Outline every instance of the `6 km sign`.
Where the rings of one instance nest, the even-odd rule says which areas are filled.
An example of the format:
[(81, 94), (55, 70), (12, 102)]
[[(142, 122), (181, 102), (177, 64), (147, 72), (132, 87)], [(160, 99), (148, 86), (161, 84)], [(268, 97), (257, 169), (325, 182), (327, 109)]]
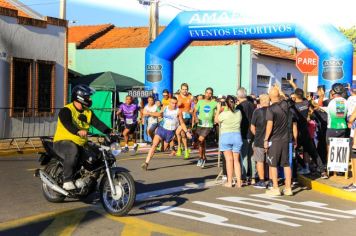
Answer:
[(296, 67), (303, 73), (309, 73), (313, 72), (318, 65), (318, 57), (314, 51), (309, 49), (305, 50), (304, 50), (297, 54), (296, 59)]
[(347, 138), (330, 138), (329, 152), (328, 159), (327, 170), (329, 171), (346, 172), (348, 171), (348, 167), (350, 151), (349, 142), (351, 141)]

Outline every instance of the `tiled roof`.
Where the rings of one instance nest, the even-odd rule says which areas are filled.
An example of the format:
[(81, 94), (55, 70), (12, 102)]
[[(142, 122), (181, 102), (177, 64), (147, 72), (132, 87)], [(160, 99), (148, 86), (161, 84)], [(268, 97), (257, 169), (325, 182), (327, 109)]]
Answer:
[[(116, 27), (109, 30), (103, 35), (88, 43), (84, 48), (87, 49), (97, 49), (120, 48), (135, 48), (146, 47), (149, 45), (148, 34), (148, 27), (132, 27), (122, 28)], [(257, 51), (262, 55), (291, 60), (295, 60), (295, 56), (288, 51), (279, 48), (260, 40), (244, 40), (243, 43), (249, 44)], [(69, 27), (69, 41), (70, 43), (72, 38), (87, 38), (87, 35), (91, 34), (96, 31), (95, 26), (83, 26), (79, 27)], [(226, 41), (196, 41), (191, 44), (193, 46), (214, 46), (229, 45), (236, 44), (236, 41), (230, 40)], [(163, 31), (165, 27), (159, 27), (159, 32)], [(77, 41), (72, 40), (73, 42)]]
[[(149, 35), (147, 27), (134, 27), (120, 28), (116, 27), (111, 30), (101, 37), (89, 44), (85, 49), (96, 49), (119, 48), (134, 48), (147, 47), (149, 44), (149, 40), (148, 35)], [(164, 27), (160, 27), (159, 32), (163, 31)]]
[(261, 40), (246, 40), (242, 42), (252, 45), (250, 46), (255, 49), (259, 54), (272, 57), (280, 58), (284, 59), (295, 60), (295, 55), (294, 55), (289, 51), (284, 50), (278, 47), (272, 45)]
[(31, 16), (30, 16), (23, 11), (19, 8), (9, 3), (8, 1), (4, 0), (0, 0), (0, 7), (9, 8), (7, 9), (17, 10), (18, 12), (18, 16), (26, 17), (31, 18)]
[(76, 43), (77, 47), (80, 48), (85, 46), (85, 42), (90, 43), (94, 41), (99, 37), (106, 33), (110, 29), (114, 28), (114, 25), (110, 24), (104, 24), (102, 25), (93, 25), (79, 26), (75, 26), (69, 27), (68, 34), (68, 42), (71, 43)]
[[(278, 47), (272, 45), (261, 40), (242, 40), (241, 42), (244, 44), (250, 44), (252, 48), (256, 50), (260, 55), (263, 55), (278, 58), (293, 60), (295, 60), (295, 55), (294, 55), (290, 52), (282, 49)], [(229, 40), (225, 41), (196, 41), (191, 44), (193, 46), (213, 46), (228, 45), (232, 45), (237, 43), (237, 41), (235, 40)]]

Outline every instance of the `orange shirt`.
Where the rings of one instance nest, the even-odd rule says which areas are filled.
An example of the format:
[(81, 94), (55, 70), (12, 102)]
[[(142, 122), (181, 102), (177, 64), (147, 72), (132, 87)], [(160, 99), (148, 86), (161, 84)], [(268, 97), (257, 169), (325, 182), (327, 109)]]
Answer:
[(178, 95), (177, 100), (178, 98), (178, 103), (182, 103), (178, 106), (179, 108), (182, 112), (190, 112), (191, 109), (192, 97), (193, 96), (189, 95), (185, 97), (184, 97), (180, 95)]

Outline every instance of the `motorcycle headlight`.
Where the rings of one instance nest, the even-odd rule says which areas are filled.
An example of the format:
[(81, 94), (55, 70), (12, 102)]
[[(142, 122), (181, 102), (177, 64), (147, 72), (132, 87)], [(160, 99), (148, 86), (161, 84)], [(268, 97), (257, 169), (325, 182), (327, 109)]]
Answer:
[(112, 143), (110, 146), (111, 152), (114, 157), (116, 157), (120, 155), (121, 151), (121, 147), (119, 143), (115, 142), (116, 143)]

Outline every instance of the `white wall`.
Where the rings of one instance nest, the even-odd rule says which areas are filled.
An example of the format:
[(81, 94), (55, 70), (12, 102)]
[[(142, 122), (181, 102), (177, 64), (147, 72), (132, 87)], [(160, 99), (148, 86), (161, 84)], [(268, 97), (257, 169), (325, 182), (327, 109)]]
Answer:
[(270, 79), (270, 84), (276, 83), (281, 87), (281, 78), (287, 76), (287, 73), (291, 73), (295, 79), (298, 87), (303, 88), (303, 74), (297, 69), (295, 65), (295, 61), (264, 56), (262, 55), (257, 55), (253, 54), (252, 59), (252, 93), (257, 94), (257, 75), (270, 76), (271, 80)]
[[(10, 106), (9, 102), (10, 82), (10, 66), (12, 57), (16, 57), (37, 60), (42, 60), (55, 61), (56, 63), (55, 69), (56, 73), (55, 90), (55, 107), (63, 107), (63, 103), (65, 63), (65, 36), (66, 29), (64, 27), (49, 25), (45, 28), (31, 26), (21, 25), (17, 23), (17, 18), (4, 16), (0, 15), (0, 108), (6, 108)], [(0, 139), (4, 128), (4, 121), (6, 117), (4, 112), (0, 112)], [(33, 89), (32, 94), (34, 94), (35, 76), (35, 67), (33, 67), (33, 85), (32, 83)], [(34, 99), (31, 103), (34, 104)]]

